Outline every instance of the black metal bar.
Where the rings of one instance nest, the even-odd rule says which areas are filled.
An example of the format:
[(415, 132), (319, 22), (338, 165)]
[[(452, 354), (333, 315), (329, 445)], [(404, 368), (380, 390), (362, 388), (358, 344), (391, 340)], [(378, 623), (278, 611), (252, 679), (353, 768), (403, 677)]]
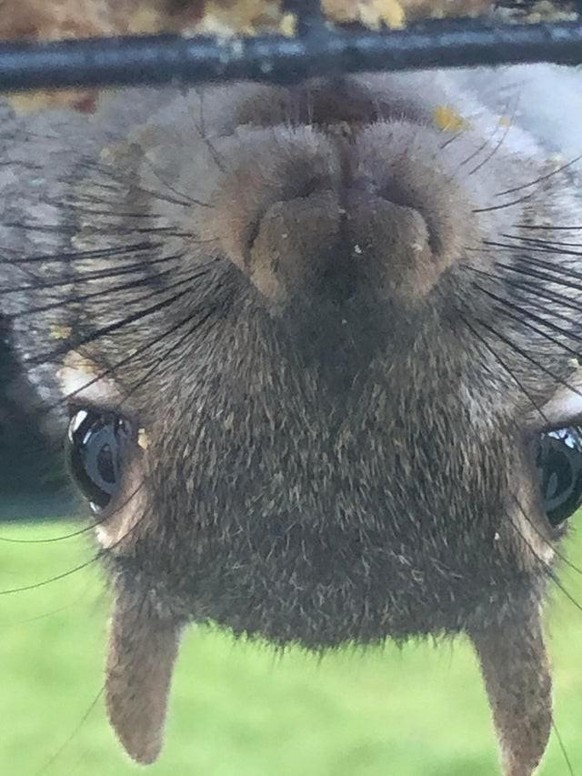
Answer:
[(118, 85), (195, 83), (249, 79), (273, 82), (293, 82), (308, 76), (353, 72), (487, 65), (547, 61), (572, 65), (582, 63), (582, 25), (576, 22), (528, 25), (506, 25), (442, 20), (444, 21), (412, 25), (406, 29), (379, 33), (330, 29), (319, 25), (298, 39), (275, 36), (221, 40), (200, 37), (187, 39), (177, 36), (152, 36), (81, 40), (46, 43), (0, 44), (0, 91), (77, 87), (102, 87)]

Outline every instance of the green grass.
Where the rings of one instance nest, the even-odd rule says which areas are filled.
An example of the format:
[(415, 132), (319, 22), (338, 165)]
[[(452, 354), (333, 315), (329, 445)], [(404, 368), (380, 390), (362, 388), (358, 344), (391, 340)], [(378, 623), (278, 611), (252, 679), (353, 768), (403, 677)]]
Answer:
[[(280, 657), (264, 646), (235, 643), (226, 635), (205, 630), (191, 630), (185, 641), (175, 679), (165, 750), (159, 763), (148, 770), (154, 776), (486, 776), (496, 773), (496, 753), (485, 697), (471, 651), (463, 642), (443, 646), (411, 645), (402, 651), (389, 647), (363, 653), (352, 650), (328, 656), (322, 662), (295, 649)], [(101, 698), (78, 726), (100, 690), (108, 602), (99, 570), (92, 566), (55, 583), (30, 591), (0, 597), (0, 775), (25, 776), (72, 774), (76, 776), (127, 776), (141, 772), (122, 753), (107, 725)], [(556, 676), (556, 713), (558, 726), (576, 773), (582, 774), (582, 613), (556, 590), (548, 622)], [(22, 586), (62, 573), (91, 557), (88, 546), (82, 538), (47, 544), (0, 544), (0, 589)], [(25, 539), (51, 538), (73, 530), (69, 523), (28, 526), (0, 526), (0, 538)], [(568, 774), (562, 754), (554, 738), (540, 773), (546, 776)], [(562, 576), (568, 589), (582, 602), (582, 578), (570, 571)], [(569, 556), (582, 565), (582, 537), (570, 542)]]

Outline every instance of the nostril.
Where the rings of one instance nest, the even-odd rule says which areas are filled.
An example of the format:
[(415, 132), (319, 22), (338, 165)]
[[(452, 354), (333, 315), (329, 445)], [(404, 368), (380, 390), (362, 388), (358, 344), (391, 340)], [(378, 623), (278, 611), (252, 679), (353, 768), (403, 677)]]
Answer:
[(359, 187), (341, 194), (331, 191), (317, 191), (308, 196), (273, 204), (257, 224), (244, 269), (255, 288), (279, 311), (296, 298), (319, 300), (333, 306), (342, 306), (365, 288), (371, 298), (398, 298), (407, 303), (421, 298), (434, 286), (443, 269), (441, 260), (431, 252), (428, 224), (416, 209), (389, 201)]
[(340, 235), (340, 209), (336, 192), (330, 191), (321, 191), (318, 186), (313, 193), (287, 201), (280, 201), (271, 206), (257, 224), (253, 241), (249, 247), (248, 260), (245, 270), (253, 284), (267, 300), (278, 305), (284, 304), (298, 294), (315, 293), (328, 284), (334, 285), (342, 296), (349, 292), (349, 283), (342, 276), (345, 269), (345, 260), (336, 249)]
[(403, 190), (396, 186), (388, 186), (380, 194), (381, 198), (387, 202), (400, 207), (408, 209), (416, 213), (422, 220), (426, 227), (427, 235), (427, 243), (431, 253), (437, 257), (443, 250), (444, 246), (439, 223), (430, 209), (426, 207), (425, 202), (413, 192), (408, 192)]
[[(324, 180), (321, 175), (313, 174), (306, 176), (299, 175), (294, 181), (291, 177), (288, 184), (280, 194), (278, 200), (275, 204), (290, 202), (297, 200), (304, 200), (319, 192), (323, 191), (329, 187), (329, 181)], [(257, 213), (254, 218), (249, 224), (246, 231), (243, 255), (245, 267), (249, 267), (252, 261), (251, 256), (254, 244), (260, 231), (261, 223), (266, 214), (274, 206), (271, 204), (263, 210)], [(278, 260), (274, 257), (274, 264)]]

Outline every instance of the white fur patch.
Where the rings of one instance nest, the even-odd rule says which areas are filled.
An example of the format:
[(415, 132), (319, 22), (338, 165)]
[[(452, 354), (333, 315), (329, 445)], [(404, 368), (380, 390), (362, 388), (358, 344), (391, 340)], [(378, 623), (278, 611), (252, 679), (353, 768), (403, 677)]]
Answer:
[(582, 419), (582, 367), (580, 367), (571, 376), (568, 381), (568, 386), (561, 385), (556, 393), (552, 398), (541, 410), (544, 416), (550, 424), (566, 426), (570, 425)]
[(122, 398), (120, 393), (112, 380), (99, 375), (99, 371), (95, 364), (85, 358), (75, 351), (70, 351), (65, 358), (63, 364), (57, 375), (64, 398), (73, 400), (77, 403), (81, 403), (98, 407), (107, 407), (119, 403)]

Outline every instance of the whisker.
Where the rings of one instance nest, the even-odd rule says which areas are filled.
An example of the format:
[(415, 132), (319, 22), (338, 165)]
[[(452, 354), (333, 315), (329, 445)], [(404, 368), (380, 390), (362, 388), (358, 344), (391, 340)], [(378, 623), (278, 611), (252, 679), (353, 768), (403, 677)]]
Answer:
[(87, 592), (86, 588), (83, 593), (77, 597), (71, 602), (42, 614), (16, 621), (3, 622), (1, 625), (3, 631), (7, 628), (15, 627), (20, 627), (24, 625), (28, 625), (46, 619), (78, 605), (84, 599)]
[[(122, 265), (114, 269), (107, 268), (91, 271), (76, 272), (63, 280), (38, 281), (29, 285), (12, 287), (0, 290), (0, 297), (11, 294), (70, 286), (79, 285), (94, 281), (126, 276), (134, 274), (151, 266), (179, 260), (185, 255), (181, 253), (165, 257)], [(158, 278), (164, 276), (175, 271), (171, 269), (154, 276)], [(28, 309), (27, 313), (34, 312)], [(152, 280), (149, 276), (146, 280)], [(131, 284), (125, 287), (132, 287)]]
[(504, 359), (494, 350), (484, 337), (480, 335), (463, 315), (461, 315), (461, 320), (473, 334), (477, 340), (486, 348), (518, 387), (532, 405), (535, 410), (541, 417), (546, 424), (548, 420), (542, 409), (537, 402), (514, 373), (512, 369), (506, 364)]
[(78, 734), (95, 708), (100, 701), (105, 691), (105, 685), (103, 685), (71, 733), (59, 747), (50, 757), (44, 765), (36, 772), (35, 776), (41, 776), (46, 773), (71, 743)]
[(490, 143), (496, 135), (499, 128), (498, 124), (493, 131), (486, 139), (484, 139), (481, 145), (464, 159), (459, 165), (459, 169), (466, 165), (474, 159), (489, 146)]
[[(471, 176), (478, 172), (481, 169), (495, 156), (502, 147), (507, 138), (509, 132), (512, 126), (511, 120), (504, 128), (504, 131), (501, 137), (489, 154), (485, 158), (469, 171), (468, 175)], [(514, 116), (517, 109), (517, 100), (516, 103), (513, 115)]]
[[(69, 401), (101, 380), (115, 373), (122, 367), (154, 346), (163, 339), (176, 331), (189, 322), (192, 318), (192, 312), (185, 317), (167, 329), (158, 337), (154, 337), (143, 345), (138, 348), (133, 350), (129, 355), (119, 360), (111, 366), (102, 370), (96, 375), (87, 380), (83, 385), (69, 393), (57, 401), (43, 407), (37, 414), (40, 418), (62, 406), (66, 406)], [(201, 277), (210, 270), (206, 269), (205, 272), (201, 272), (198, 276)], [(202, 264), (203, 268), (207, 266)]]
[[(166, 220), (167, 216), (160, 214), (147, 212), (125, 211), (120, 209), (104, 198), (93, 197), (88, 194), (83, 193), (81, 194), (76, 194), (69, 199), (55, 199), (47, 197), (38, 200), (39, 203), (47, 205), (54, 209), (77, 215), (93, 215), (106, 216), (110, 218), (114, 221), (118, 221), (120, 218), (145, 220), (154, 222), (162, 219)], [(96, 206), (110, 205), (107, 209), (103, 210)]]
[[(536, 247), (532, 246), (531, 242), (526, 246), (528, 250), (532, 250), (541, 253), (548, 253), (554, 255), (577, 256), (582, 256), (582, 251), (578, 251), (562, 248), (559, 244), (555, 247), (550, 247), (549, 243)], [(487, 240), (483, 240), (483, 244), (493, 247), (500, 248), (514, 252), (523, 248), (523, 246), (513, 244)], [(555, 265), (548, 262), (543, 262), (543, 260), (531, 257), (531, 260), (546, 264), (550, 268), (555, 269)], [(568, 268), (560, 268), (561, 271), (568, 271)], [(578, 277), (582, 277), (582, 273), (577, 273)], [(526, 259), (530, 261), (530, 256)]]
[(519, 229), (535, 231), (535, 230), (546, 231), (578, 231), (582, 230), (582, 225), (573, 225), (569, 226), (563, 225), (532, 225), (527, 223), (523, 224), (518, 223), (514, 226)]
[(90, 566), (105, 554), (104, 551), (100, 551), (99, 553), (86, 562), (55, 576), (30, 585), (26, 585), (15, 588), (0, 590), (0, 596), (9, 595), (17, 593), (24, 592), (39, 588), (59, 581), (69, 576)]
[(508, 233), (501, 233), (501, 236), (507, 239), (519, 240), (520, 242), (543, 245), (552, 245), (559, 248), (563, 246), (570, 247), (582, 247), (582, 243), (573, 243), (565, 241), (553, 240), (547, 240), (542, 237), (527, 237), (521, 234), (520, 235), (516, 235)]
[[(64, 355), (72, 349), (93, 342), (106, 335), (114, 332), (128, 325), (160, 311), (175, 303), (179, 299), (183, 297), (191, 291), (189, 287), (184, 290), (165, 299), (100, 328), (83, 337), (65, 343), (57, 347), (51, 352), (37, 356), (32, 356), (22, 360), (24, 364), (39, 366), (44, 363), (51, 363), (60, 356)], [(201, 276), (197, 271), (170, 285), (145, 296), (133, 300), (133, 304), (139, 304), (161, 294), (189, 284), (195, 279)]]
[[(491, 160), (500, 149), (505, 141), (513, 123), (519, 102), (519, 94), (518, 94), (512, 111), (511, 118), (503, 129), (502, 135), (489, 154), (485, 158), (469, 171), (468, 175), (471, 176), (481, 169), (485, 164)], [(501, 122), (496, 125), (494, 131), (490, 134), (489, 138), (477, 151), (467, 158), (463, 164), (465, 164), (474, 158), (483, 150), (488, 146), (495, 136), (501, 125)]]
[(502, 204), (489, 206), (481, 208), (476, 208), (471, 211), (473, 213), (483, 213), (495, 211), (511, 207), (517, 205), (521, 204), (530, 200), (539, 193), (535, 191), (522, 197)]
[[(163, 355), (156, 360), (154, 364), (146, 373), (141, 380), (132, 387), (129, 391), (124, 393), (123, 402), (127, 401), (134, 392), (158, 369), (161, 364), (165, 363), (170, 355), (178, 349), (186, 341), (191, 338), (195, 331), (207, 322), (216, 311), (218, 305), (214, 305), (201, 319), (197, 319), (192, 327), (185, 332), (172, 346), (165, 351)], [(181, 323), (180, 327), (193, 319), (194, 314)]]
[(162, 234), (166, 236), (187, 238), (191, 237), (191, 233), (177, 230), (171, 226), (161, 227), (157, 226), (125, 228), (107, 224), (107, 228), (93, 225), (85, 225), (81, 228), (77, 225), (64, 224), (30, 223), (17, 222), (3, 222), (2, 227), (17, 229), (24, 231), (38, 232), (50, 234), (78, 236), (80, 232), (93, 235), (108, 237), (112, 235), (119, 236), (130, 236), (134, 234)]
[[(509, 281), (508, 285), (515, 287), (523, 292), (515, 296), (516, 300), (526, 303), (528, 307), (533, 308), (543, 313), (547, 313), (547, 304), (542, 299), (556, 302), (564, 307), (575, 311), (578, 313), (582, 312), (582, 305), (574, 303), (569, 304), (559, 295), (552, 295), (551, 292), (547, 292), (533, 288), (528, 289), (517, 283)], [(574, 320), (572, 316), (558, 310), (552, 309), (551, 316), (571, 325), (575, 323), (579, 325), (579, 319)], [(527, 295), (523, 294), (529, 291)]]
[[(582, 337), (573, 333), (542, 317), (528, 310), (524, 309), (504, 298), (499, 296), (477, 284), (474, 284), (476, 288), (486, 295), (500, 303), (501, 307), (496, 308), (498, 311), (519, 322), (524, 324), (533, 331), (548, 339), (562, 348), (576, 356), (580, 355), (579, 351), (574, 350), (559, 340), (531, 324), (532, 320), (576, 342), (582, 342)], [(506, 308), (514, 310), (518, 313), (522, 313), (523, 317), (510, 313)]]
[(560, 378), (516, 344), (515, 342), (501, 334), (488, 324), (477, 318), (472, 319), (495, 337), (506, 344), (509, 347), (524, 358), (560, 384), (573, 392), (577, 395), (582, 396), (582, 392), (571, 384)]
[[(562, 306), (573, 310), (577, 312), (582, 312), (582, 301), (579, 303), (568, 297), (541, 287), (533, 282), (515, 280), (511, 278), (503, 277), (503, 284), (527, 293), (528, 297), (524, 301), (545, 311), (547, 307), (538, 301), (538, 297), (542, 297), (555, 302)], [(493, 282), (498, 282), (499, 278), (493, 274), (469, 265), (463, 265), (464, 268)], [(552, 310), (552, 315), (568, 322), (572, 322), (571, 316), (566, 315), (555, 310)], [(519, 299), (524, 299), (520, 295)]]
[[(98, 291), (72, 296), (65, 301), (60, 300), (39, 307), (26, 309), (16, 313), (9, 314), (4, 316), (6, 320), (14, 320), (36, 314), (60, 308), (66, 308), (67, 305), (72, 305), (92, 299), (101, 298), (108, 298), (113, 294), (128, 290), (150, 285), (154, 281), (158, 282), (164, 277), (175, 274), (175, 270), (171, 269), (157, 274), (154, 278), (148, 277), (130, 281), (126, 283), (102, 289)], [(73, 281), (70, 280), (57, 285), (74, 285)]]
[(37, 263), (43, 264), (56, 262), (61, 263), (71, 263), (75, 261), (83, 261), (95, 258), (104, 259), (111, 258), (111, 259), (128, 254), (159, 249), (163, 247), (163, 243), (142, 242), (126, 246), (104, 248), (71, 252), (65, 252), (57, 254), (39, 254), (19, 257), (15, 259), (0, 258), (0, 264), (7, 264), (18, 266), (22, 264)]
[(108, 521), (114, 515), (126, 506), (142, 487), (142, 482), (118, 508), (112, 512), (107, 513), (102, 518), (96, 519), (94, 515), (89, 524), (82, 528), (63, 536), (56, 537), (45, 539), (13, 539), (6, 537), (0, 537), (0, 542), (12, 544), (31, 544), (35, 545), (42, 544), (51, 544), (75, 538), (91, 532), (97, 527)]
[(566, 280), (561, 277), (557, 277), (527, 266), (519, 265), (512, 265), (501, 262), (496, 262), (496, 266), (508, 271), (546, 281), (578, 291), (582, 291), (582, 285)]
[(60, 537), (56, 537), (48, 539), (12, 539), (3, 537), (0, 541), (13, 544), (32, 544), (36, 545), (41, 544), (51, 544), (80, 536), (91, 532), (97, 527), (104, 524), (126, 507), (142, 488), (144, 483), (142, 481), (119, 506), (117, 506), (115, 510), (104, 513), (103, 517), (97, 518), (93, 514), (91, 522), (82, 528)]
[[(528, 266), (534, 265), (535, 268), (539, 267), (546, 271), (552, 272), (559, 276), (568, 276), (577, 279), (582, 280), (582, 273), (566, 266), (553, 264), (537, 257), (533, 257), (529, 256), (526, 258), (520, 256), (517, 262), (519, 266), (525, 265)], [(559, 253), (564, 256), (569, 255), (579, 255), (564, 251)]]
[[(14, 588), (0, 590), (0, 596), (11, 595), (17, 593), (26, 592), (52, 584), (62, 580), (80, 571), (93, 565), (121, 544), (141, 523), (145, 518), (147, 512), (144, 512), (132, 526), (115, 542), (106, 549), (101, 549), (87, 561), (73, 568), (52, 577), (42, 580), (39, 582)], [(133, 492), (129, 498), (134, 498), (137, 492), (144, 486), (143, 480)], [(109, 517), (113, 516), (114, 512), (109, 514)]]
[(577, 573), (582, 575), (582, 569), (572, 562), (551, 543), (535, 524), (528, 515), (521, 502), (515, 494), (511, 494), (513, 499), (517, 505), (522, 515), (529, 525), (535, 532), (541, 540), (545, 542), (552, 550), (555, 555), (567, 566)]
[(44, 171), (44, 166), (27, 160), (17, 159), (11, 159), (4, 161), (0, 161), (0, 168), (20, 168), (25, 170), (34, 171)]
[(582, 611), (582, 606), (560, 581), (551, 566), (544, 559), (540, 557), (531, 544), (522, 533), (520, 529), (510, 517), (508, 516), (509, 521), (520, 538), (528, 548), (532, 554), (552, 582), (573, 605), (580, 611)]
[(459, 139), (465, 134), (465, 130), (460, 130), (453, 135), (449, 138), (440, 146), (441, 152), (454, 142)]
[(485, 166), (496, 154), (501, 148), (507, 137), (508, 133), (510, 129), (510, 126), (506, 126), (504, 133), (497, 143), (488, 155), (468, 172), (468, 175), (471, 176), (475, 174)]
[(526, 184), (510, 188), (497, 193), (495, 196), (504, 196), (539, 184), (562, 172), (567, 169), (576, 164), (582, 159), (582, 155), (579, 155), (570, 161), (551, 171)]
[[(194, 205), (206, 208), (213, 208), (210, 203), (198, 200), (189, 196), (185, 192), (179, 191), (164, 179), (161, 176), (159, 171), (145, 153), (141, 158), (158, 180), (176, 197), (175, 203), (184, 207), (188, 207)], [(179, 200), (180, 196), (183, 200)]]
[[(117, 178), (117, 172), (112, 169), (88, 160), (84, 163), (79, 163), (76, 167), (86, 169), (93, 175), (96, 173), (116, 182), (117, 186), (110, 189), (117, 192), (131, 190), (150, 196), (158, 201), (186, 208), (191, 208), (193, 204), (201, 207), (212, 208), (213, 206), (209, 203), (192, 199), (182, 199), (170, 196), (159, 191), (150, 189), (138, 184), (133, 179), (128, 187), (127, 181)], [(91, 187), (98, 185), (97, 181), (91, 180)], [(141, 159), (146, 159), (145, 154)], [(163, 184), (167, 186), (163, 181), (159, 181)], [(147, 160), (150, 165), (151, 161)], [(155, 176), (155, 171), (152, 170)]]
[(576, 599), (559, 580), (553, 572), (549, 575), (552, 581), (552, 582), (562, 593), (578, 610), (582, 611), (582, 605)]
[(565, 747), (564, 743), (560, 734), (556, 722), (552, 717), (552, 728), (554, 732), (567, 767), (570, 776), (575, 776), (574, 771), (572, 764)]
[(210, 154), (218, 170), (223, 174), (227, 174), (227, 170), (222, 159), (207, 134), (204, 109), (204, 91), (198, 88), (195, 91), (199, 98), (199, 124), (193, 118), (193, 123), (195, 128)]

